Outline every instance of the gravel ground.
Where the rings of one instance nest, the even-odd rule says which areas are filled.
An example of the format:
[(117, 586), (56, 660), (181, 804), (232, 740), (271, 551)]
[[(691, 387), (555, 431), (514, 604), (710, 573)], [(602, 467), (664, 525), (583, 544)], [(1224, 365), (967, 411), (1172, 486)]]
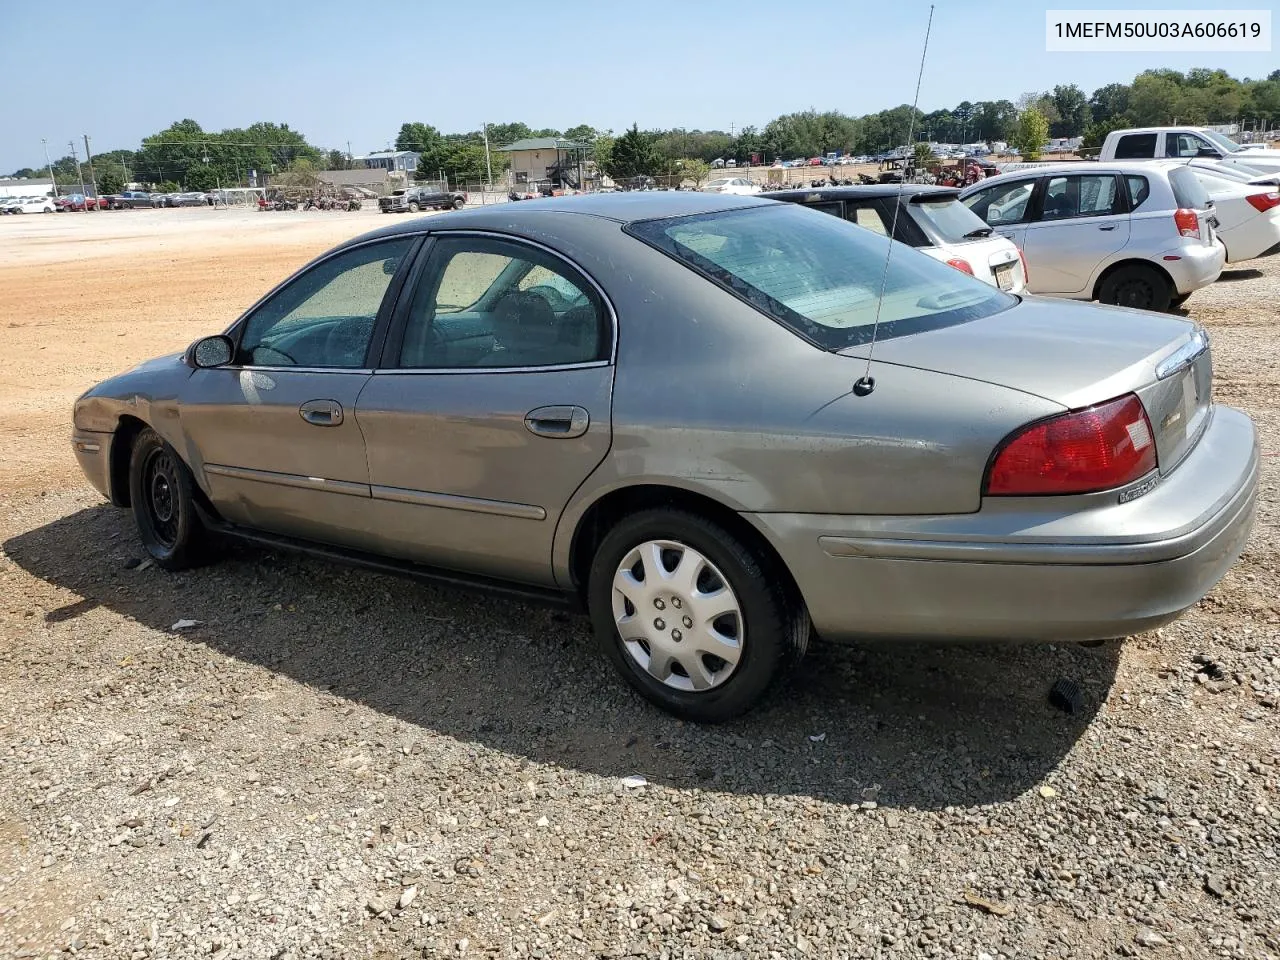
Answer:
[[(1247, 408), (1262, 429), (1265, 470), (1256, 529), (1244, 558), (1205, 602), (1164, 630), (1096, 648), (1004, 645), (818, 647), (762, 711), (725, 728), (687, 726), (643, 705), (596, 659), (584, 621), (564, 614), (257, 550), (235, 549), (218, 565), (171, 576), (145, 564), (129, 519), (85, 488), (65, 453), (0, 491), (0, 958), (78, 955), (109, 958), (476, 957), (1280, 957), (1280, 586), (1276, 556), (1280, 257), (1256, 271), (1233, 271), (1187, 306), (1213, 333), (1220, 400)], [(1069, 716), (1048, 704), (1048, 686), (1061, 677), (1080, 684), (1084, 708)], [(178, 289), (155, 312), (181, 304)]]

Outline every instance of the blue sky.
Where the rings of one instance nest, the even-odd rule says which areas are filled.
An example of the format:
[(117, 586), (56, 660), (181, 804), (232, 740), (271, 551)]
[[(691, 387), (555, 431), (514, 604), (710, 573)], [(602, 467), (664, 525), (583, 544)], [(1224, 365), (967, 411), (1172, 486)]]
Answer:
[[(123, 5), (69, 0), (56, 4), (57, 28), (44, 5), (3, 0), (0, 88), (5, 94), (0, 172), (43, 162), (41, 138), (47, 138), (54, 158), (67, 154), (67, 140), (89, 133), (95, 152), (136, 147), (140, 138), (187, 116), (212, 130), (264, 121), (287, 122), (317, 145), (361, 152), (386, 146), (404, 121), (426, 121), (449, 133), (477, 129), (482, 122), (526, 121), (530, 126), (565, 128), (582, 122), (618, 131), (636, 121), (643, 127), (736, 128), (809, 107), (861, 114), (911, 101), (929, 4), (918, 0), (819, 2), (748, 0), (624, 3), (566, 0), (551, 3), (311, 0), (300, 3), (248, 0), (194, 3), (146, 0)], [(1066, 1), (1006, 3), (939, 1), (919, 104), (926, 111), (968, 100), (999, 99), (1074, 81), (1086, 91), (1152, 67), (1222, 67), (1237, 76), (1263, 76), (1280, 62), (1275, 53), (1174, 55), (1045, 53), (1044, 10), (1070, 6)], [(1084, 0), (1079, 8), (1213, 8), (1211, 0), (1108, 3)], [(1230, 6), (1264, 8), (1270, 4), (1242, 0)], [(79, 24), (78, 39), (63, 28)]]

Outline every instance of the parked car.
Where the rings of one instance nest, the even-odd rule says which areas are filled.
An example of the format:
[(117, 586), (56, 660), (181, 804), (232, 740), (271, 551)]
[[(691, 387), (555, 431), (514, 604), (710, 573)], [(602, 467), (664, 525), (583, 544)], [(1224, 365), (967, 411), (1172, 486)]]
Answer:
[(149, 208), (157, 205), (151, 194), (143, 191), (127, 191), (109, 197), (109, 204), (111, 209), (126, 209)]
[(816, 634), (831, 641), (862, 637), (1082, 641), (1126, 636), (1167, 622), (1201, 599), (1240, 555), (1252, 525), (1260, 463), (1255, 426), (1245, 414), (1212, 402), (1212, 368), (1205, 331), (1181, 318), (1009, 295), (908, 248), (886, 261), (888, 240), (837, 218), (755, 198), (658, 191), (489, 206), (402, 223), (347, 242), (300, 270), (224, 330), (91, 388), (74, 403), (72, 447), (89, 481), (115, 504), (132, 508), (145, 549), (160, 569), (177, 570), (198, 562), (217, 533), (547, 599), (587, 608), (603, 654), (645, 698), (688, 719), (717, 722), (750, 708)]
[(1225, 262), (1225, 249), (1215, 238), (1211, 199), (1185, 163), (1149, 162), (1050, 164), (989, 177), (962, 189), (959, 197), (970, 209), (1018, 246), (1027, 258), (1029, 292), (1160, 311), (1182, 304), (1194, 291), (1216, 280)]
[(1229, 166), (1202, 161), (1192, 161), (1189, 165), (1214, 202), (1214, 214), (1219, 222), (1216, 234), (1226, 249), (1226, 262), (1235, 263), (1280, 253), (1280, 173), (1266, 173), (1247, 166)]
[(164, 195), (163, 207), (183, 207), (206, 206), (206, 195), (202, 192), (182, 192)]
[(466, 194), (458, 191), (445, 191), (434, 185), (424, 185), (395, 191), (390, 195), (378, 199), (379, 208), (381, 213), (406, 212), (414, 213), (427, 209), (462, 209), (466, 202)]
[(702, 192), (738, 195), (743, 196), (761, 193), (761, 188), (745, 177), (720, 177), (705, 182), (701, 188)]
[(1270, 172), (1280, 172), (1280, 152), (1261, 144), (1242, 145), (1215, 131), (1196, 127), (1148, 127), (1117, 130), (1107, 134), (1097, 159), (1106, 162), (1121, 160), (1186, 159), (1214, 159), (1226, 165), (1242, 164)]
[(798, 204), (848, 220), (884, 236), (892, 234), (893, 238), (953, 267), (1009, 292), (1022, 293), (1026, 285), (1026, 266), (1017, 247), (1007, 238), (994, 234), (993, 229), (960, 202), (958, 190), (927, 186), (905, 185), (900, 188), (896, 186), (853, 186), (765, 192), (762, 197)]
[(46, 213), (54, 213), (57, 209), (54, 197), (32, 197), (18, 198), (8, 206), (8, 212), (15, 214)]

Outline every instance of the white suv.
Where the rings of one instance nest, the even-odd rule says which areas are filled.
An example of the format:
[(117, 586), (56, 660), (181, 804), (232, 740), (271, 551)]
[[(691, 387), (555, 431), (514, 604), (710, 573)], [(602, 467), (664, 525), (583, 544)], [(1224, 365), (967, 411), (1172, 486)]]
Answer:
[(983, 180), (960, 191), (962, 202), (1023, 251), (1027, 262), (1029, 292), (1155, 310), (1179, 306), (1197, 289), (1216, 281), (1225, 264), (1225, 249), (1215, 236), (1212, 199), (1186, 164), (1147, 161), (1104, 163), (1076, 162), (1027, 168)]

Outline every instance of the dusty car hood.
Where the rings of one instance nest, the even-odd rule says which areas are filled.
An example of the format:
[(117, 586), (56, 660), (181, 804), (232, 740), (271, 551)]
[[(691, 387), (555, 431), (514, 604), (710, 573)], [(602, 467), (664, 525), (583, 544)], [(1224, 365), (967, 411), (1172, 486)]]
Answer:
[[(946, 373), (1009, 387), (1074, 408), (1084, 406), (1128, 392), (1153, 380), (1156, 363), (1190, 337), (1195, 325), (1186, 320), (1145, 311), (1077, 303), (1046, 298), (1026, 297), (1015, 307), (986, 318), (938, 330), (882, 341), (875, 346), (874, 360)], [(842, 355), (866, 357), (866, 345), (841, 350)], [(890, 375), (883, 371), (876, 379), (887, 381)]]

